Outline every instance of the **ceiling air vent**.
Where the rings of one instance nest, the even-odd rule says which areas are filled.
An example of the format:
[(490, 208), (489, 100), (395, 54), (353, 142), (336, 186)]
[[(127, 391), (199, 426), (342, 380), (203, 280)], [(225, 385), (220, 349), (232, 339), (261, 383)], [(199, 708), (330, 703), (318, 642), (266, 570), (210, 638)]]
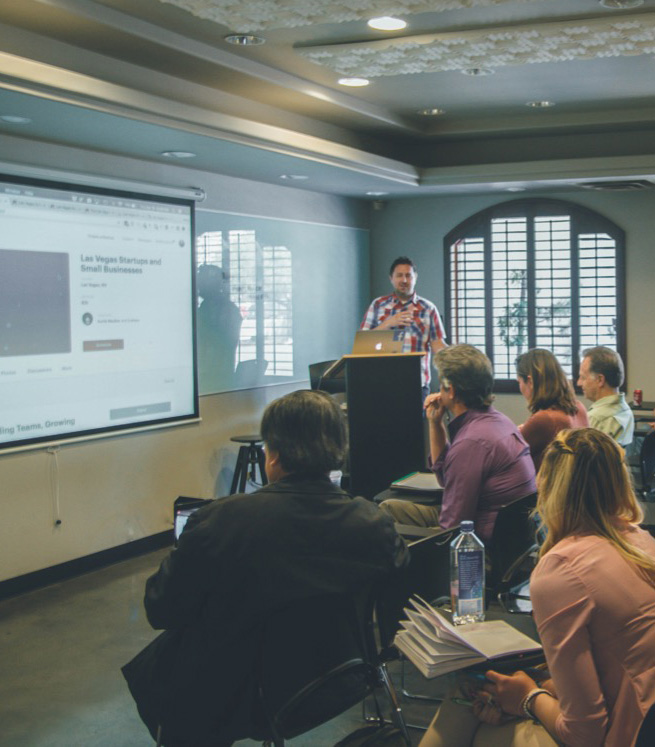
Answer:
[(615, 192), (620, 191), (639, 191), (653, 188), (655, 185), (653, 182), (646, 180), (624, 180), (620, 181), (592, 182), (579, 183), (580, 187), (591, 190)]

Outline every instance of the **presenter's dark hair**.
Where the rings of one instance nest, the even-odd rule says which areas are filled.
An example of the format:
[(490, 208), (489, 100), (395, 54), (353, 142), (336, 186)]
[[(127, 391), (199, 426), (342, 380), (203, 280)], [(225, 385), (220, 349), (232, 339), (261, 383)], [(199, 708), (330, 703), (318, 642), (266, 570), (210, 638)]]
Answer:
[(445, 380), (454, 387), (456, 398), (469, 409), (482, 410), (490, 406), (494, 398), (492, 393), (493, 387), (493, 370), (489, 358), (479, 350), (470, 344), (458, 344), (441, 349), (435, 354), (434, 363), (437, 369), (441, 380)]
[(623, 384), (624, 378), (624, 369), (623, 362), (620, 356), (616, 351), (604, 346), (599, 346), (586, 349), (583, 352), (583, 358), (589, 358), (590, 364), (589, 368), (592, 373), (604, 376), (607, 384), (611, 387), (618, 388)]
[(400, 256), (393, 261), (390, 268), (389, 275), (392, 276), (396, 267), (399, 265), (409, 265), (417, 275), (417, 270), (416, 266), (413, 261), (409, 258), (405, 256)]
[(324, 475), (333, 470), (339, 469), (343, 463), (347, 447), (347, 439), (344, 418), (339, 406), (329, 394), (318, 390), (299, 390), (286, 395), (272, 402), (265, 410), (261, 424), (261, 436), (267, 447), (278, 454), (282, 468), (289, 474)]

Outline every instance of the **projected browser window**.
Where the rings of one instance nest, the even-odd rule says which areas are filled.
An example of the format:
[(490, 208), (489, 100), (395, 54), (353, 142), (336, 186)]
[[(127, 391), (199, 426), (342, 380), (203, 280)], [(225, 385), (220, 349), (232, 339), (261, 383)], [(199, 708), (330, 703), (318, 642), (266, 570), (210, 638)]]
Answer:
[(82, 191), (64, 187), (0, 182), (0, 442), (4, 446), (168, 421), (197, 415), (193, 331), (194, 289), (192, 256), (193, 212), (192, 203), (101, 191)]

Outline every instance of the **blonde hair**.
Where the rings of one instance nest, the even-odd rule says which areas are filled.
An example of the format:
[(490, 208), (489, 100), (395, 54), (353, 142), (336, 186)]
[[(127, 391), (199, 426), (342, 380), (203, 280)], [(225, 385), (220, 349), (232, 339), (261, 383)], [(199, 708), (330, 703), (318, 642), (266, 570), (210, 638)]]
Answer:
[(623, 451), (611, 437), (593, 428), (580, 428), (560, 431), (547, 449), (537, 478), (538, 496), (536, 511), (542, 524), (547, 530), (546, 538), (540, 550), (541, 557), (565, 537), (577, 534), (590, 533), (607, 539), (627, 561), (637, 566), (651, 582), (655, 581), (655, 559), (630, 543), (624, 536), (621, 525), (627, 523), (640, 523), (643, 519), (643, 512), (637, 501), (624, 460)]

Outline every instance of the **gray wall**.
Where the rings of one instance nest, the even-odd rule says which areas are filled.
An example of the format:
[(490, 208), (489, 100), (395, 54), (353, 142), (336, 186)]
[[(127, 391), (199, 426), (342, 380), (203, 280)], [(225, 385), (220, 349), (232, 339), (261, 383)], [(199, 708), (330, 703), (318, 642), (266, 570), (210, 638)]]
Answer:
[[(300, 385), (296, 383), (202, 397), (200, 402), (201, 424), (62, 446), (56, 455), (42, 450), (0, 455), (0, 580), (15, 577), (170, 529), (172, 525), (172, 502), (179, 495), (210, 497), (228, 492), (238, 447), (229, 436), (257, 432), (262, 411), (268, 402)], [(181, 168), (6, 137), (0, 141), (0, 161), (136, 180), (169, 186), (196, 186), (205, 189), (208, 196), (201, 208), (314, 222), (323, 224), (367, 228), (368, 208), (361, 202), (301, 190), (255, 183)], [(361, 310), (368, 301), (368, 282), (357, 305)], [(56, 500), (63, 524), (54, 526)], [(348, 292), (348, 278), (336, 292)]]
[[(612, 220), (626, 232), (627, 350), (628, 392), (641, 387), (647, 400), (655, 400), (655, 345), (653, 341), (653, 317), (655, 310), (655, 237), (653, 233), (655, 208), (655, 192), (623, 193), (599, 193), (574, 190), (538, 195), (529, 193), (468, 196), (424, 197), (386, 201), (382, 209), (372, 212), (371, 241), (371, 294), (378, 295), (388, 290), (388, 266), (398, 254), (407, 254), (416, 262), (419, 271), (418, 292), (430, 299), (445, 313), (444, 265), (443, 242), (444, 236), (466, 218), (489, 206), (513, 199), (540, 196), (571, 201), (597, 211)], [(518, 395), (499, 395), (496, 404), (519, 424), (528, 415), (523, 398)]]

